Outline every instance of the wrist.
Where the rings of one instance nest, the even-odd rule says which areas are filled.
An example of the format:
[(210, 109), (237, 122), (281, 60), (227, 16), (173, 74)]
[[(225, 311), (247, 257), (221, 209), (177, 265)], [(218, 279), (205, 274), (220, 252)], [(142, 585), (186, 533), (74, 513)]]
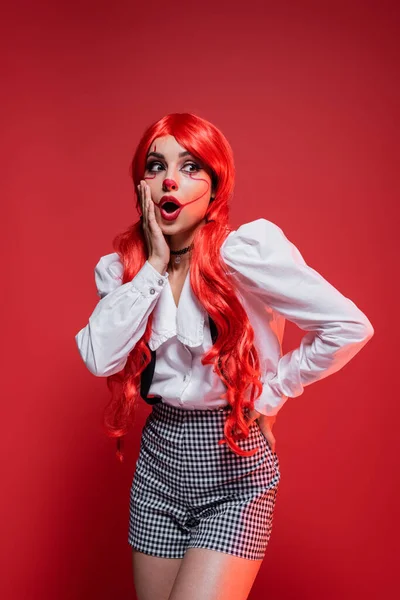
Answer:
[(164, 275), (167, 270), (167, 268), (168, 264), (167, 264), (161, 260), (153, 257), (148, 257), (148, 262), (162, 275)]

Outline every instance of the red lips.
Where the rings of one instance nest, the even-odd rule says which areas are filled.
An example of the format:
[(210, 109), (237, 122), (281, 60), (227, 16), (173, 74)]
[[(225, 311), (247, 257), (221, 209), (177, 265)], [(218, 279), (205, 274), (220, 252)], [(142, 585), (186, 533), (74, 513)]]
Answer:
[[(179, 215), (183, 207), (183, 206), (174, 196), (168, 195), (164, 195), (161, 199), (159, 203), (159, 207), (162, 218), (167, 221), (172, 221), (176, 219)], [(168, 212), (164, 209), (164, 205), (168, 202), (172, 202), (176, 204), (178, 208), (172, 212)]]
[(178, 199), (171, 195), (164, 195), (161, 199), (159, 203), (159, 206), (162, 207), (165, 203), (169, 201), (173, 202), (179, 206), (180, 207), (182, 206)]

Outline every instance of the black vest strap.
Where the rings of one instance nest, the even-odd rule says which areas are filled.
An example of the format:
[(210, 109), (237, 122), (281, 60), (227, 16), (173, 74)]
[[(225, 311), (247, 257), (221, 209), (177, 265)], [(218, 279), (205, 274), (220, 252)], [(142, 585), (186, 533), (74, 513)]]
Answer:
[[(152, 397), (148, 397), (148, 393), (151, 386), (152, 380), (154, 375), (156, 360), (156, 351), (149, 348), (151, 353), (151, 358), (149, 363), (144, 370), (141, 375), (140, 394), (144, 401), (151, 405), (153, 405), (161, 402), (162, 400), (160, 396), (156, 395)], [(217, 330), (215, 323), (208, 314), (211, 335), (213, 344), (214, 344), (216, 340), (218, 335)]]

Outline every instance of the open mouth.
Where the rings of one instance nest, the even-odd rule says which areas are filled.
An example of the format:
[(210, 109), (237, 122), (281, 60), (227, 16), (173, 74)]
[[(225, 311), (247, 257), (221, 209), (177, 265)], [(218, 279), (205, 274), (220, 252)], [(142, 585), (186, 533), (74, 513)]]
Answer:
[(176, 211), (179, 207), (180, 206), (172, 201), (168, 201), (162, 205), (162, 209), (166, 212), (170, 214)]

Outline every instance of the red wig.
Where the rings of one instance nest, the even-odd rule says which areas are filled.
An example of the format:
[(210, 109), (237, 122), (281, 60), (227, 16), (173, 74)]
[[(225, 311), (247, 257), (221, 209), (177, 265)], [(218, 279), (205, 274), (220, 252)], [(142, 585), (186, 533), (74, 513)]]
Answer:
[[(232, 149), (224, 136), (213, 124), (191, 113), (174, 113), (165, 116), (150, 126), (140, 140), (131, 164), (131, 174), (136, 195), (136, 209), (141, 212), (137, 186), (144, 177), (147, 153), (154, 139), (168, 134), (175, 137), (178, 143), (197, 157), (209, 168), (216, 198), (210, 202), (205, 218), (206, 223), (195, 231), (190, 262), (190, 283), (194, 294), (215, 323), (218, 334), (216, 342), (202, 358), (202, 365), (214, 363), (214, 372), (218, 374), (227, 389), (223, 396), (231, 406), (224, 427), (224, 439), (218, 443), (226, 443), (237, 455), (250, 456), (257, 452), (258, 448), (248, 452), (241, 449), (233, 440), (246, 438), (250, 432), (244, 414), (245, 409), (254, 410), (254, 399), (261, 394), (260, 368), (258, 354), (254, 345), (254, 330), (232, 284), (227, 268), (220, 255), (220, 247), (231, 229), (228, 224), (229, 209), (228, 203), (233, 194), (235, 171)], [(112, 397), (104, 412), (104, 425), (108, 436), (117, 438), (117, 457), (123, 461), (122, 438), (134, 420), (134, 415), (140, 395), (141, 374), (150, 361), (151, 354), (147, 343), (150, 338), (153, 314), (149, 315), (145, 332), (130, 353), (124, 368), (119, 372), (106, 378)], [(148, 252), (140, 219), (114, 238), (113, 247), (118, 254), (123, 267), (122, 284), (131, 281), (147, 260)], [(251, 393), (246, 396), (248, 388)]]

